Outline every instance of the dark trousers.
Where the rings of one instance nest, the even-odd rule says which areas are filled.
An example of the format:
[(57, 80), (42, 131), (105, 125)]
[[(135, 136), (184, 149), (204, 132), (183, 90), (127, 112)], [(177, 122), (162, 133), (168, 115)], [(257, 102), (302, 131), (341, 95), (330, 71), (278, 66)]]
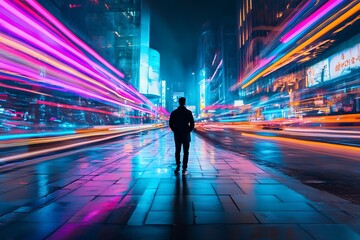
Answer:
[(181, 163), (180, 158), (181, 147), (183, 144), (183, 165), (182, 167), (185, 171), (187, 168), (188, 162), (189, 150), (190, 142), (186, 141), (175, 141), (175, 145), (176, 149), (175, 153), (176, 163), (179, 168)]

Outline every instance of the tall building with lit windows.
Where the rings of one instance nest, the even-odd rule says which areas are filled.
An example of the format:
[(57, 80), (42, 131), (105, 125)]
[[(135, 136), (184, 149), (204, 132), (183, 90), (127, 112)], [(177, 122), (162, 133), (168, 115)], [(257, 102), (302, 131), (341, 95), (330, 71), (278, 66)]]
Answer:
[(237, 76), (236, 41), (236, 26), (235, 15), (233, 16), (224, 17), (221, 22), (213, 23), (209, 22), (203, 25), (203, 30), (199, 39), (197, 58), (197, 69), (196, 78), (198, 83), (199, 91), (200, 110), (206, 109), (207, 106), (232, 104), (236, 96), (234, 91), (229, 91), (229, 89), (236, 81)]

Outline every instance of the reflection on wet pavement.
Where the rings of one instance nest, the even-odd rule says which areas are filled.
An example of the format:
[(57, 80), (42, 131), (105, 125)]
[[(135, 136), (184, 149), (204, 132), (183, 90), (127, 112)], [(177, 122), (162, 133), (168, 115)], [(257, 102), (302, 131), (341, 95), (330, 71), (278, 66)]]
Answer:
[[(269, 173), (241, 155), (217, 148), (193, 134), (190, 150), (188, 176), (174, 175), (175, 166), (173, 137), (168, 130), (157, 130), (141, 136), (124, 138), (114, 142), (100, 145), (71, 156), (66, 156), (4, 172), (0, 176), (1, 187), (0, 198), (0, 236), (5, 239), (197, 239), (201, 238), (212, 239), (359, 239), (359, 214), (354, 213), (354, 206), (342, 199), (332, 198), (332, 203), (347, 204), (349, 211), (341, 211), (329, 206), (325, 196), (321, 201), (315, 202), (292, 187), (285, 185), (280, 177)], [(259, 142), (254, 148), (261, 154), (271, 155), (266, 150), (271, 143)], [(282, 161), (280, 156), (272, 156), (277, 161)], [(333, 238), (345, 235), (350, 238)], [(289, 183), (294, 179), (288, 178)]]

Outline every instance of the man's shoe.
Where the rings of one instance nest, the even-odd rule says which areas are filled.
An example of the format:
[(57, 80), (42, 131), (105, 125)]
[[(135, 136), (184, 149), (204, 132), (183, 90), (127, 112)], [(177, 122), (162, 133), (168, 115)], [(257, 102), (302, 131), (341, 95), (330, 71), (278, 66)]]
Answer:
[(180, 167), (176, 167), (175, 171), (173, 172), (178, 173), (180, 171)]
[(187, 170), (183, 170), (182, 173), (182, 175), (188, 175), (188, 174)]

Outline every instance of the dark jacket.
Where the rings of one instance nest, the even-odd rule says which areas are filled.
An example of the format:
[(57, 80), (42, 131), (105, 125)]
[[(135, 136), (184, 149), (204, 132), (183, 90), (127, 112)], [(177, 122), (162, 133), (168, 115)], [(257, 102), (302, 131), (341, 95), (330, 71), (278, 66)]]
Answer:
[(185, 108), (187, 107), (183, 106), (179, 106), (178, 108), (171, 112), (169, 123), (169, 125), (171, 129), (174, 133), (175, 141), (185, 142), (189, 142), (191, 141), (190, 136), (190, 132), (193, 130), (194, 126), (194, 119), (191, 111)]

